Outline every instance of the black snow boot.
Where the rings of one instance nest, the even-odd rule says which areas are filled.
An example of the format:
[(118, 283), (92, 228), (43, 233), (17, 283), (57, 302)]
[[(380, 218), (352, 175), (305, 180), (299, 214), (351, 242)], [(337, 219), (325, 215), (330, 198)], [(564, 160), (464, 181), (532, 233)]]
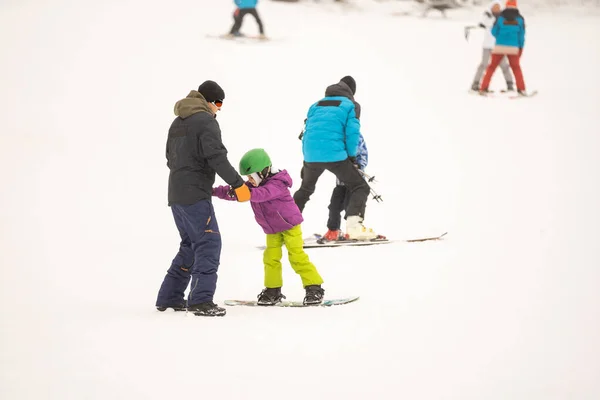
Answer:
[(163, 312), (167, 309), (170, 308), (174, 310), (175, 311), (185, 311), (186, 309), (186, 303), (185, 301), (181, 301), (183, 302), (177, 304), (167, 305), (156, 306), (157, 310), (161, 312)]
[(266, 288), (256, 297), (258, 298), (257, 303), (258, 305), (267, 306), (271, 306), (276, 304), (280, 302), (286, 298), (281, 292), (281, 288)]
[(206, 303), (201, 303), (189, 306), (188, 306), (187, 310), (197, 316), (223, 316), (226, 314), (226, 310), (222, 307), (218, 307), (215, 303), (211, 302), (204, 302)]
[(309, 285), (305, 287), (306, 293), (303, 303), (305, 305), (317, 305), (322, 303), (324, 295), (324, 289), (321, 288), (321, 285)]

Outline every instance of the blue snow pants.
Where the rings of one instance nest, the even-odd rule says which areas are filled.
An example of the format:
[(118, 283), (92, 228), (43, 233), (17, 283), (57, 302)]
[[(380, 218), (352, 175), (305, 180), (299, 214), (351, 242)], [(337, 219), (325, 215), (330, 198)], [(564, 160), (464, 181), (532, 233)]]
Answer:
[(158, 294), (156, 307), (165, 307), (185, 304), (184, 293), (191, 279), (191, 285), (187, 301), (188, 306), (212, 301), (216, 289), (217, 273), (220, 262), (221, 246), (222, 245), (219, 230), (212, 203), (208, 200), (202, 200), (192, 205), (182, 205), (172, 204), (171, 208), (181, 239), (179, 250), (166, 274)]

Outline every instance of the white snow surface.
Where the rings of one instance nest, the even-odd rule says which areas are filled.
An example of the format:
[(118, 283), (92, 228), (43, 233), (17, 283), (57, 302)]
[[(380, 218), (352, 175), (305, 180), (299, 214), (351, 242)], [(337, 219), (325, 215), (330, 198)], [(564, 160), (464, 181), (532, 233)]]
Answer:
[[(392, 16), (396, 4), (361, 1), (358, 8), (332, 4), (261, 2), (258, 6), (271, 42), (246, 44), (205, 38), (229, 30), (234, 5), (228, 1), (189, 0), (13, 1), (0, 4), (0, 180), (0, 398), (4, 400), (43, 399), (325, 399), (590, 400), (600, 398), (600, 167), (597, 156), (600, 149), (600, 20), (596, 12), (539, 11), (527, 17), (528, 35), (522, 63), (528, 89), (539, 89), (538, 97), (517, 100), (481, 98), (467, 93), (480, 56), (481, 31), (465, 42), (462, 26), (478, 21), (481, 7), (449, 11), (447, 20), (432, 12), (429, 18)], [(226, 91), (225, 103), (218, 117), (233, 166), (248, 148), (265, 147), (277, 168), (289, 170), (297, 190), (302, 159), (299, 136), (308, 107), (323, 96), (325, 87), (348, 74), (355, 77), (370, 161), (367, 171), (376, 176), (383, 203), (368, 202), (366, 224), (393, 239), (409, 239), (449, 232), (445, 241), (307, 251), (324, 278), (327, 298), (361, 295), (359, 302), (332, 308), (228, 308), (225, 318), (203, 318), (184, 313), (158, 312), (153, 308), (158, 289), (180, 242), (166, 200), (168, 171), (163, 151), (175, 103), (207, 78), (218, 81)], [(254, 299), (263, 287), (262, 253), (254, 247), (265, 241), (248, 205), (214, 200), (224, 245), (215, 302), (231, 298)], [(304, 234), (324, 233), (334, 176), (325, 174), (305, 210)], [(284, 258), (284, 292), (289, 300), (303, 298), (302, 284)], [(256, 33), (256, 23), (248, 16), (243, 31)], [(491, 87), (503, 88), (502, 74), (497, 70)]]

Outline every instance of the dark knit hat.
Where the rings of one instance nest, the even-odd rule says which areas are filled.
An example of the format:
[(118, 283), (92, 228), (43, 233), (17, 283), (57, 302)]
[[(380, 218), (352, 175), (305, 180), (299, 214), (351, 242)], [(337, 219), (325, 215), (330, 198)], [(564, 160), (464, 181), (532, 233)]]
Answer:
[(222, 101), (225, 97), (225, 94), (222, 88), (215, 82), (211, 80), (207, 80), (200, 85), (197, 91), (202, 94), (207, 101), (208, 102)]
[(353, 95), (356, 93), (356, 83), (353, 77), (349, 76), (346, 76), (341, 79), (341, 82), (343, 82), (347, 84), (351, 90)]

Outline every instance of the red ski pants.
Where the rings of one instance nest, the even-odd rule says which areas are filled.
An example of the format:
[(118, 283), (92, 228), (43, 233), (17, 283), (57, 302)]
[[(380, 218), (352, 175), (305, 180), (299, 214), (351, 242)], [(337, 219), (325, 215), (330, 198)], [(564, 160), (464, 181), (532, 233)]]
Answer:
[[(523, 76), (522, 71), (520, 65), (520, 53), (515, 55), (506, 55), (508, 59), (511, 68), (515, 77), (516, 82), (517, 90), (525, 91), (525, 85)], [(491, 59), (482, 82), (481, 90), (488, 90), (491, 79), (496, 69), (499, 65), (502, 59), (505, 55), (503, 54), (492, 54)]]

